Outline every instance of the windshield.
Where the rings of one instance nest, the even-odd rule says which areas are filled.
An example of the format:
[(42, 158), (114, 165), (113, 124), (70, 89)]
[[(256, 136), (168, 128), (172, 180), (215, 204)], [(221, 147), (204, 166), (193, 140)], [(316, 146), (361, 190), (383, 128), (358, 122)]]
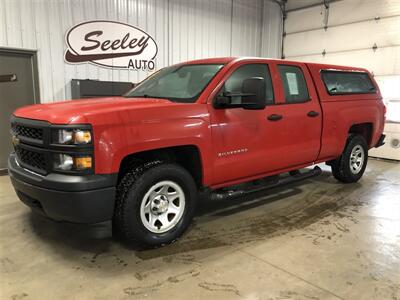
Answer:
[(160, 70), (160, 71), (149, 77), (125, 95), (125, 97), (133, 97), (164, 98), (172, 101), (190, 103), (195, 102), (201, 93), (212, 79), (224, 65), (222, 64), (199, 64), (197, 65), (185, 65), (168, 67)]

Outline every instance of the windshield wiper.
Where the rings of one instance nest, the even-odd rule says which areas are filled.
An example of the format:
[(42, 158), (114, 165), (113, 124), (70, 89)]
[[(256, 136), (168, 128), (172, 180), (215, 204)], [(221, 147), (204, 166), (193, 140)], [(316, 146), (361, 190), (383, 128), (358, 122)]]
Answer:
[(157, 96), (147, 95), (149, 94), (145, 94), (144, 95), (140, 95), (126, 96), (123, 97), (127, 98), (150, 98), (159, 99), (163, 99), (167, 100), (172, 101), (171, 99), (164, 97)]
[(130, 96), (126, 96), (124, 97), (131, 98), (163, 98), (161, 97), (153, 96), (146, 94), (142, 94), (144, 95), (136, 95)]
[(149, 94), (145, 94), (143, 95), (137, 95), (129, 96), (125, 96), (123, 97), (130, 98), (154, 98), (148, 95)]

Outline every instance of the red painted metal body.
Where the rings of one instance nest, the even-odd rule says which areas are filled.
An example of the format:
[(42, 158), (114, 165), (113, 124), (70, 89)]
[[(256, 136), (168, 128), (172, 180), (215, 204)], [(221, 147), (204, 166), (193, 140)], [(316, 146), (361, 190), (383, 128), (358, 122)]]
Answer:
[[(377, 92), (373, 94), (332, 96), (327, 93), (320, 76), (321, 69), (354, 70), (368, 72), (364, 69), (295, 62), (281, 60), (254, 58), (219, 58), (193, 61), (184, 64), (225, 63), (224, 67), (212, 80), (194, 104), (175, 103), (161, 99), (132, 99), (120, 97), (67, 101), (50, 104), (42, 104), (21, 108), (15, 112), (15, 116), (32, 119), (45, 120), (55, 124), (91, 124), (93, 128), (95, 152), (95, 174), (118, 173), (122, 159), (131, 154), (149, 150), (184, 145), (195, 145), (199, 151), (202, 164), (203, 184), (212, 188), (220, 187), (299, 168), (336, 158), (340, 155), (344, 147), (350, 127), (355, 124), (371, 123), (373, 128), (370, 142), (370, 148), (376, 144), (383, 130), (385, 110), (378, 87), (371, 76)], [(267, 64), (271, 73), (276, 103), (261, 110), (227, 109), (215, 109), (212, 104), (214, 97), (226, 78), (239, 66), (251, 63), (262, 63)], [(310, 101), (304, 103), (290, 104), (285, 103), (283, 86), (276, 67), (280, 64), (296, 65), (302, 69), (307, 82), (310, 97)], [(267, 122), (267, 116), (271, 114), (281, 114), (284, 118), (279, 122)], [(309, 111), (319, 112), (319, 116), (314, 118), (306, 118)], [(236, 155), (225, 155), (231, 151), (237, 151)]]

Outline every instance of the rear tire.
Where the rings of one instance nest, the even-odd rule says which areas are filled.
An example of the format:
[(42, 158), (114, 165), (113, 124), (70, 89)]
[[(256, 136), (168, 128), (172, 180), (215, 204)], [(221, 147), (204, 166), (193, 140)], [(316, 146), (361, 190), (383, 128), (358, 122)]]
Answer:
[(368, 146), (365, 140), (362, 136), (353, 134), (348, 137), (347, 143), (343, 152), (341, 156), (335, 160), (330, 163), (333, 175), (336, 179), (344, 183), (350, 183), (357, 182), (362, 176), (364, 172), (367, 165), (368, 157)]
[(180, 166), (175, 164), (163, 164), (159, 162), (144, 165), (135, 169), (124, 176), (118, 185), (115, 212), (113, 222), (113, 229), (124, 241), (138, 245), (156, 247), (171, 243), (180, 237), (187, 228), (193, 217), (197, 199), (197, 189), (194, 181), (189, 172)]

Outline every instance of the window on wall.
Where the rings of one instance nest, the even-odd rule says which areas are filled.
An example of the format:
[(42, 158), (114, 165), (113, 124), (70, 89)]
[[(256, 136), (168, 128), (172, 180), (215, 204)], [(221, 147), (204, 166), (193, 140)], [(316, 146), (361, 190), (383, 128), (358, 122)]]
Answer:
[(278, 67), (282, 82), (285, 94), (285, 98), (287, 103), (300, 103), (305, 102), (309, 100), (309, 95), (307, 85), (302, 71), (300, 67), (287, 65), (279, 65)]
[[(226, 92), (234, 94), (243, 92), (242, 91), (243, 80), (254, 77), (264, 78), (266, 85), (266, 104), (274, 104), (274, 96), (271, 78), (269, 70), (267, 65), (263, 64), (247, 64), (249, 65), (244, 65), (235, 70), (231, 75), (225, 82), (223, 92)], [(231, 98), (233, 103), (241, 103), (241, 96)]]
[(332, 95), (338, 95), (368, 93), (375, 93), (376, 89), (372, 82), (367, 73), (363, 72), (336, 71), (335, 71), (322, 70), (321, 73), (322, 79), (329, 94)]
[(386, 117), (386, 121), (391, 122), (395, 122), (400, 123), (400, 91), (399, 87), (400, 79), (400, 75), (388, 75), (386, 76), (379, 76), (375, 77), (375, 81), (376, 80), (381, 92), (387, 110)]

